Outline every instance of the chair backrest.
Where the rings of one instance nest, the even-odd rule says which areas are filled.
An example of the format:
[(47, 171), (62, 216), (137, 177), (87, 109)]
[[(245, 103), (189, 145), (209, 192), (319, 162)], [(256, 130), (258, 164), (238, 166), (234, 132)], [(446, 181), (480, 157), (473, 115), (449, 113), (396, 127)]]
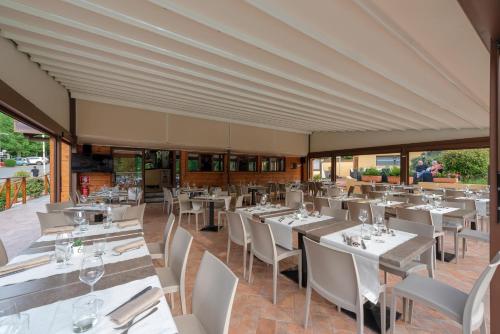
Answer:
[(401, 196), (389, 195), (386, 197), (387, 201), (398, 202), (408, 203), (408, 197), (406, 196)]
[(251, 231), (252, 241), (251, 245), (254, 255), (261, 260), (269, 264), (273, 264), (277, 256), (275, 242), (270, 225), (263, 223), (259, 221), (249, 220), (249, 223)]
[(386, 191), (389, 187), (388, 185), (375, 185), (375, 191)]
[(397, 218), (404, 220), (430, 225), (433, 225), (431, 215), (429, 211), (425, 210), (418, 210), (403, 208), (396, 208), (396, 214)]
[(39, 221), (42, 235), (44, 232), (47, 228), (49, 228), (61, 226), (68, 225), (68, 220), (64, 214), (62, 212), (58, 212), (46, 213), (37, 212), (37, 214)]
[(349, 201), (347, 203), (349, 214), (350, 219), (357, 222), (362, 223), (359, 219), (359, 215), (361, 210), (364, 209), (367, 211), (368, 217), (367, 221), (364, 223), (370, 224), (372, 223), (372, 219), (371, 208), (369, 203), (364, 203)]
[(486, 293), (490, 285), (491, 280), (497, 269), (500, 264), (500, 251), (496, 255), (488, 265), (483, 271), (480, 276), (476, 281), (468, 296), (464, 309), (462, 322), (464, 330), (463, 329), (464, 333), (472, 333), (472, 322), (473, 316), (478, 314), (479, 310), (484, 299)]
[(377, 222), (375, 220), (376, 217), (383, 217), (381, 218), (385, 219), (385, 207), (383, 206), (376, 205), (376, 203), (370, 203), (370, 206), (371, 214), (373, 218), (373, 222)]
[(47, 203), (46, 205), (47, 213), (58, 212), (62, 211), (63, 210), (74, 206), (74, 205), (73, 201), (69, 200), (70, 201), (51, 203)]
[(372, 185), (362, 184), (361, 186), (360, 184), (360, 189), (362, 194), (366, 194), (365, 195), (374, 190), (374, 187)]
[(336, 305), (351, 311), (357, 311), (362, 305), (362, 298), (359, 289), (359, 279), (358, 272), (354, 258), (352, 254), (344, 252), (331, 248), (319, 244), (306, 237), (304, 239), (307, 261), (308, 279), (308, 285), (322, 296)]
[(447, 197), (446, 196), (445, 201), (448, 205), (450, 202), (463, 203), (463, 209), (470, 210), (476, 210), (476, 201), (473, 199), (459, 199)]
[[(168, 218), (163, 233), (163, 241), (165, 249), (165, 254), (167, 254), (169, 249), (169, 244), (171, 236), (171, 235), (175, 221), (175, 214), (171, 213)], [(168, 262), (169, 261), (165, 262), (168, 263)]]
[(445, 191), (445, 195), (448, 197), (465, 197), (465, 192), (461, 190), (447, 189)]
[(330, 197), (335, 197), (340, 195), (341, 189), (337, 187), (335, 187), (331, 186), (333, 187), (328, 187), (326, 193), (327, 193), (326, 195)]
[(303, 201), (303, 192), (301, 191), (290, 191), (292, 192), (287, 192), (285, 196), (285, 206), (291, 208), (291, 209), (295, 209), (299, 208)]
[(347, 194), (349, 198), (354, 192), (355, 188), (355, 186), (349, 186), (348, 192)]
[(191, 209), (191, 203), (189, 199), (189, 195), (185, 193), (183, 193), (178, 195), (179, 205), (180, 211), (187, 211)]
[(408, 196), (408, 203), (415, 204), (417, 205), (424, 204), (426, 203), (423, 198), (422, 196), (418, 196), (412, 195), (413, 196)]
[(313, 201), (314, 203), (314, 207), (316, 211), (322, 211), (320, 210), (324, 207), (329, 207), (329, 199), (324, 197), (315, 197)]
[(143, 220), (146, 204), (147, 203), (142, 203), (144, 204), (139, 204), (141, 205), (127, 207), (127, 208), (124, 213), (122, 219), (126, 220), (133, 219), (138, 219), (142, 226), (143, 222)]
[(243, 201), (244, 197), (243, 195), (239, 195), (236, 200), (235, 207), (235, 208), (239, 208), (243, 207)]
[(228, 332), (232, 308), (238, 282), (238, 278), (223, 262), (207, 251), (204, 252), (195, 281), (192, 294), (192, 312), (201, 323), (207, 334), (227, 334)]
[(328, 199), (329, 203), (329, 207), (333, 209), (342, 209), (342, 200), (339, 200), (330, 198)]
[(183, 228), (179, 226), (176, 230), (173, 239), (168, 258), (168, 266), (172, 271), (176, 277), (180, 282), (184, 282), (186, 268), (187, 262), (188, 257), (192, 243), (193, 237), (188, 231)]
[[(389, 228), (406, 232), (416, 234), (424, 237), (433, 238), (435, 230), (434, 226), (430, 224), (423, 224), (412, 221), (391, 217), (388, 223)], [(420, 262), (432, 266), (433, 261), (432, 260), (433, 250), (434, 249), (430, 248), (420, 255)]]
[(228, 222), (228, 232), (230, 240), (240, 245), (244, 245), (248, 237), (248, 234), (246, 230), (245, 225), (243, 221), (243, 217), (238, 213), (230, 211), (226, 213)]
[(5, 265), (7, 264), (9, 260), (8, 261), (8, 256), (5, 248), (3, 243), (1, 239), (0, 240), (0, 267)]
[(384, 194), (380, 192), (376, 192), (370, 191), (372, 192), (368, 192), (367, 195), (369, 199), (375, 199), (382, 198)]
[(466, 205), (464, 201), (454, 202), (456, 201), (444, 201), (440, 204), (444, 207), (457, 208), (461, 209), (465, 209)]
[(340, 221), (347, 221), (348, 217), (348, 210), (332, 208), (328, 207), (322, 207), (320, 213), (323, 215), (330, 216), (334, 218), (335, 220)]

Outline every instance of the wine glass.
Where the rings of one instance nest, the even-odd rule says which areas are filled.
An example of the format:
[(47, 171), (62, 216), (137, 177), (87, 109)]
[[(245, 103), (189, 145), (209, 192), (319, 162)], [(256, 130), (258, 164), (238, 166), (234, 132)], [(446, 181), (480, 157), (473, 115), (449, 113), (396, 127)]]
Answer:
[(361, 227), (361, 237), (366, 240), (370, 240), (370, 236), (368, 235), (364, 235), (363, 231), (365, 223), (368, 219), (368, 211), (365, 209), (361, 209), (359, 212), (358, 220), (362, 222)]
[(87, 255), (82, 259), (82, 261), (79, 276), (79, 280), (91, 287), (91, 291), (93, 293), (94, 285), (104, 274), (104, 264), (101, 256)]

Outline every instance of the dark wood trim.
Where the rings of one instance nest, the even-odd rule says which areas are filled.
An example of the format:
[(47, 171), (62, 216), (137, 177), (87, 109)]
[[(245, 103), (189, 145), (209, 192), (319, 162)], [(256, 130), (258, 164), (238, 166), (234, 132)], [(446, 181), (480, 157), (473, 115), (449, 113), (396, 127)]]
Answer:
[[(500, 125), (498, 117), (500, 113), (500, 68), (499, 61), (500, 51), (498, 47), (492, 47), (490, 54), (490, 148), (490, 178), (489, 182), (491, 186), (490, 199), (490, 256), (493, 257), (500, 249), (500, 225), (498, 211), (498, 195), (499, 191), (498, 176), (500, 172), (499, 135), (499, 127)], [(498, 269), (490, 285), (490, 315), (500, 314), (500, 273)], [(490, 324), (491, 328), (490, 333), (500, 333), (500, 319), (492, 315)]]
[(331, 181), (334, 182), (336, 181), (336, 174), (337, 170), (336, 161), (336, 157), (332, 155), (330, 158), (331, 158)]
[(479, 36), (488, 50), (492, 51), (492, 47), (500, 38), (500, 1), (496, 0), (457, 0), (460, 5)]
[(490, 146), (489, 137), (476, 137), (474, 138), (468, 138), (451, 140), (436, 141), (382, 146), (359, 148), (336, 150), (316, 152), (311, 152), (308, 157), (309, 159), (314, 158), (320, 158), (334, 156), (364, 155), (373, 154), (397, 153), (403, 150), (407, 152), (418, 151), (446, 150), (455, 149), (487, 148)]
[(73, 146), (77, 144), (76, 125), (76, 100), (70, 96), (69, 97), (69, 108), (70, 128), (70, 133), (72, 137), (73, 142)]
[(0, 80), (0, 106), (2, 110), (14, 118), (52, 136), (59, 136), (71, 142), (72, 138), (71, 134), (63, 127), (47, 115), (36, 106), (2, 80)]

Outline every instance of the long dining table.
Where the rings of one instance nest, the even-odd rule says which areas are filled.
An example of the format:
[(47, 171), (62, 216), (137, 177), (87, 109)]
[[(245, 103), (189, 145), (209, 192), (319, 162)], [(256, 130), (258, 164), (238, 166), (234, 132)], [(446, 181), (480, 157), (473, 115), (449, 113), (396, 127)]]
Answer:
[[(99, 322), (88, 333), (120, 333), (124, 330), (117, 330), (109, 317), (103, 316), (123, 303), (135, 294), (149, 286), (161, 288), (161, 284), (157, 276), (146, 244), (139, 248), (130, 250), (118, 255), (113, 254), (112, 248), (136, 241), (144, 241), (143, 231), (140, 224), (119, 228), (114, 223), (110, 229), (104, 229), (103, 224), (93, 224), (86, 232), (74, 231), (74, 239), (80, 239), (84, 245), (90, 245), (97, 241), (106, 241), (105, 253), (102, 257), (104, 264), (104, 275), (95, 285), (91, 294), (89, 286), (80, 281), (79, 272), (82, 255), (74, 254), (68, 265), (58, 266), (53, 258), (50, 263), (0, 277), (0, 302), (11, 301), (15, 303), (17, 311), (29, 315), (29, 333), (72, 333), (72, 305), (81, 297), (91, 295), (104, 301), (101, 309)], [(157, 306), (158, 310), (130, 329), (129, 333), (178, 333), (169, 307), (163, 295)], [(56, 235), (43, 235), (8, 263), (14, 263), (45, 255), (53, 255)]]

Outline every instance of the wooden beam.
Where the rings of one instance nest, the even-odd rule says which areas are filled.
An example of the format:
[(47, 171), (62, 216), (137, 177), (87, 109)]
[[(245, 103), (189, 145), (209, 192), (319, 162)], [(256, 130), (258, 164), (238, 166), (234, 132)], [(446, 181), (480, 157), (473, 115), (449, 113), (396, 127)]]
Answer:
[(481, 39), (488, 50), (492, 50), (494, 45), (500, 38), (500, 0), (458, 0), (458, 2)]

